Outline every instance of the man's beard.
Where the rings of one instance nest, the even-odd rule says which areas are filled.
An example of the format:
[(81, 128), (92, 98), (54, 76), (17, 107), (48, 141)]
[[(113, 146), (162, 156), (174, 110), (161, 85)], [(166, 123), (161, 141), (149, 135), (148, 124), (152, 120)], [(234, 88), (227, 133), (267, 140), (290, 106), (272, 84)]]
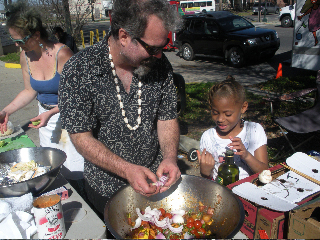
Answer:
[(157, 58), (156, 58), (152, 56), (152, 57), (146, 59), (142, 61), (141, 60), (140, 66), (135, 69), (134, 72), (134, 73), (138, 75), (139, 79), (140, 78), (144, 76), (149, 73), (157, 60)]

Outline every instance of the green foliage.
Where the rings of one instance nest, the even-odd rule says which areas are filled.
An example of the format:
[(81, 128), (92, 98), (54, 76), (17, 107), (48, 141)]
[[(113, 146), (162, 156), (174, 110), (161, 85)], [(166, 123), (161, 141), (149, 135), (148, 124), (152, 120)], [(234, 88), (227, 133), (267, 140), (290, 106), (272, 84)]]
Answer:
[(259, 87), (263, 90), (281, 94), (285, 94), (308, 88), (315, 88), (316, 86), (315, 76), (297, 76), (295, 77), (291, 77), (290, 79), (286, 77), (281, 77), (277, 79), (272, 79), (265, 82), (257, 85)]
[(17, 53), (9, 53), (6, 55), (0, 56), (0, 60), (7, 63), (20, 63), (20, 52), (15, 52)]
[(186, 95), (186, 109), (182, 116), (180, 116), (180, 120), (183, 121), (188, 122), (207, 121), (211, 119), (208, 103), (207, 105), (208, 95), (208, 93), (210, 89), (214, 84), (215, 83), (208, 82), (206, 83), (198, 83), (186, 84), (186, 89), (185, 87)]

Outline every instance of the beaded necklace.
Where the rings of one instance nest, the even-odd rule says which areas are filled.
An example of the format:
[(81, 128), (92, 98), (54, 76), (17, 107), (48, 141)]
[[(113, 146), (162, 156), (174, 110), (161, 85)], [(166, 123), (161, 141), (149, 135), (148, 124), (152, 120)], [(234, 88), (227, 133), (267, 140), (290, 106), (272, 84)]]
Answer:
[(131, 130), (136, 130), (139, 126), (141, 123), (141, 102), (142, 104), (141, 95), (142, 91), (141, 90), (142, 84), (140, 80), (139, 78), (138, 88), (139, 86), (138, 93), (138, 106), (139, 104), (138, 111), (138, 116), (136, 120), (137, 122), (137, 123), (133, 128), (128, 122), (128, 120), (125, 114), (124, 106), (121, 100), (120, 90), (119, 81), (117, 77), (116, 76), (116, 72), (114, 66), (113, 59), (110, 50), (110, 45), (109, 48), (109, 58), (112, 70), (113, 78), (114, 76), (114, 81), (116, 85), (117, 94), (117, 98), (118, 98), (122, 114), (124, 121), (125, 122), (127, 127)]

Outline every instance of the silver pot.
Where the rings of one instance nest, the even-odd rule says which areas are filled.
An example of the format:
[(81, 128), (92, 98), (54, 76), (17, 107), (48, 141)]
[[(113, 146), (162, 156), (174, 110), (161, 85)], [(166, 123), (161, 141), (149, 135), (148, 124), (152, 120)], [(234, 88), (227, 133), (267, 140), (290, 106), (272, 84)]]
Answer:
[(55, 179), (62, 165), (66, 159), (66, 154), (62, 151), (58, 149), (46, 147), (37, 147), (33, 148), (23, 148), (0, 153), (0, 164), (6, 163), (21, 162), (27, 162), (33, 160), (37, 163), (46, 166), (51, 166), (51, 170), (44, 174), (40, 176), (33, 178), (29, 180), (16, 183), (9, 185), (0, 185), (0, 198), (9, 197), (17, 197), (25, 194), (30, 192), (34, 195), (38, 194), (49, 186)]
[[(238, 197), (227, 188), (213, 181), (200, 177), (188, 175), (182, 175), (178, 182), (175, 184), (166, 192), (149, 197), (149, 198), (135, 192), (131, 186), (125, 186), (114, 194), (107, 203), (104, 212), (104, 216), (105, 222), (109, 230), (116, 239), (123, 239), (130, 230), (130, 227), (127, 222), (127, 213), (131, 213), (133, 220), (137, 218), (135, 208), (145, 209), (148, 205), (152, 208), (158, 208), (162, 207), (166, 210), (195, 210), (199, 205), (199, 201), (208, 206), (216, 208), (213, 217), (214, 221), (210, 228), (212, 235), (207, 238), (232, 238), (240, 229), (244, 221), (245, 216), (243, 206)], [(219, 195), (222, 199), (218, 205)]]

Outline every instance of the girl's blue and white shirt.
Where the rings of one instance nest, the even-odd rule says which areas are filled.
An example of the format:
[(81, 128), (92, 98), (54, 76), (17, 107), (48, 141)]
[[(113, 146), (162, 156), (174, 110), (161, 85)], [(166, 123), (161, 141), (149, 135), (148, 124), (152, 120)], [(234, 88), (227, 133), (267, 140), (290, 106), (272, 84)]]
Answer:
[[(223, 162), (224, 153), (226, 152), (227, 146), (232, 141), (229, 139), (223, 139), (219, 137), (216, 131), (215, 127), (204, 132), (201, 138), (200, 143), (200, 147), (201, 153), (204, 149), (212, 154), (215, 160), (215, 166), (213, 170), (213, 179), (215, 180), (217, 176), (219, 167)], [(263, 128), (259, 123), (245, 121), (244, 126), (242, 130), (236, 137), (240, 137), (247, 151), (254, 155), (254, 151), (260, 147), (267, 144), (267, 137)], [(239, 155), (235, 155), (234, 160), (235, 164), (239, 167), (239, 179), (242, 179), (249, 176), (254, 173), (252, 171), (249, 167), (244, 160), (241, 159)]]

